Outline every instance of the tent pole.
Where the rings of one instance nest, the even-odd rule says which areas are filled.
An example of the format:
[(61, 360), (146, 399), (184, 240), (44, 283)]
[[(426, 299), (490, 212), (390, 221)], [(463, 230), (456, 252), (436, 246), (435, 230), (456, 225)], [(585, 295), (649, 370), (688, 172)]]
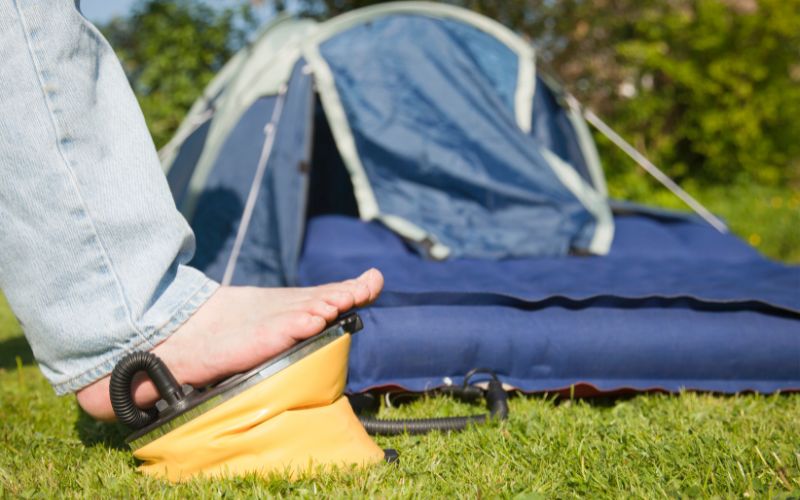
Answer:
[(612, 129), (591, 110), (581, 107), (577, 100), (570, 94), (566, 94), (565, 97), (569, 105), (578, 110), (587, 121), (631, 158), (640, 166), (685, 203), (710, 225), (722, 233), (728, 232), (728, 227), (724, 222), (713, 214), (704, 206), (676, 183), (660, 169)]
[(280, 89), (278, 96), (270, 121), (264, 127), (265, 140), (263, 144), (261, 153), (250, 188), (232, 250), (227, 263), (221, 284), (225, 286), (230, 285), (233, 279), (235, 270), (244, 240), (250, 225), (256, 202), (261, 189), (268, 162), (270, 158), (277, 132), (278, 123), (282, 116), (284, 104), (288, 88), (285, 83)]

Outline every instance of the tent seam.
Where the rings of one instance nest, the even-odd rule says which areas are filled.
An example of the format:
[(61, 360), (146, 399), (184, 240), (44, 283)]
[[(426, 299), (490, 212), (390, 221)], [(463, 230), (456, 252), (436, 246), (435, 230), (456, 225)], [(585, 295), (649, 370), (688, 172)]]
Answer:
[(526, 133), (530, 133), (532, 126), (533, 104), (535, 96), (536, 67), (535, 62), (535, 51), (531, 46), (530, 49), (526, 54), (518, 53), (518, 74), (517, 87), (515, 95), (515, 110), (517, 123), (521, 130)]
[(548, 149), (541, 147), (541, 154), (561, 182), (595, 218), (596, 226), (588, 250), (595, 254), (604, 255), (609, 252), (613, 240), (614, 230), (613, 218), (604, 197), (600, 196), (591, 186), (586, 183), (570, 165)]

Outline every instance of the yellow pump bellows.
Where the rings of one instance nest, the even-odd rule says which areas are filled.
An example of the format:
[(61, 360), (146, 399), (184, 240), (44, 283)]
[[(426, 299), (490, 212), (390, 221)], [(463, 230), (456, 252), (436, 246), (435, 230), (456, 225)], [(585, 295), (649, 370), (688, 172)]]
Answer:
[(366, 433), (343, 394), (351, 335), (344, 335), (238, 395), (135, 450), (133, 455), (144, 462), (139, 468), (144, 473), (177, 481), (183, 481), (199, 475), (217, 477), (253, 473), (266, 474), (271, 472), (286, 473), (292, 476), (322, 467), (357, 465), (363, 466), (383, 461), (384, 453)]

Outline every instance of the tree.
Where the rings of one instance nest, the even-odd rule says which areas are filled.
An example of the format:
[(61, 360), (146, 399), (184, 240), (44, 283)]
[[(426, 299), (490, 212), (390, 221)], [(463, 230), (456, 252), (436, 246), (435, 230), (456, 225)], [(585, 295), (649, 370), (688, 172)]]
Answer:
[(155, 143), (159, 147), (167, 142), (189, 108), (221, 66), (246, 42), (246, 34), (254, 22), (249, 3), (237, 8), (216, 9), (204, 3), (190, 0), (140, 0), (129, 17), (115, 19), (101, 29), (118, 55), (140, 103)]
[(675, 0), (665, 1), (620, 0), (612, 2), (571, 0), (556, 3), (548, 34), (545, 20), (538, 21), (551, 44), (547, 45), (559, 74), (567, 81), (577, 83), (576, 91), (617, 126), (619, 130), (678, 179), (689, 178), (709, 184), (742, 181), (774, 185), (800, 181), (800, 120), (800, 49), (800, 0)]

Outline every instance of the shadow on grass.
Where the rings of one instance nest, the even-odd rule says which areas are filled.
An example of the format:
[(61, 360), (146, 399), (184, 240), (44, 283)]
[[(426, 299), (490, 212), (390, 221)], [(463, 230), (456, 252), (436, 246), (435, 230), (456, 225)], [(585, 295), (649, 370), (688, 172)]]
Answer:
[(128, 432), (121, 424), (100, 422), (95, 420), (81, 409), (78, 409), (78, 417), (75, 423), (75, 428), (79, 438), (85, 446), (89, 447), (100, 446), (117, 450), (128, 450), (129, 448), (125, 442), (124, 439)]
[[(629, 390), (621, 390), (605, 394), (595, 394), (591, 395), (583, 394), (571, 397), (568, 391), (563, 391), (548, 393), (539, 393), (527, 394), (516, 391), (508, 392), (508, 399), (524, 398), (550, 401), (555, 406), (567, 405), (579, 403), (598, 408), (613, 408), (619, 403), (633, 400), (645, 394), (668, 394), (659, 390), (640, 392)], [(382, 396), (378, 393), (364, 393), (362, 394), (348, 394), (347, 396), (351, 405), (358, 415), (374, 416), (380, 410)], [(431, 393), (394, 393), (391, 398), (391, 407), (398, 407), (406, 405), (427, 397), (451, 397), (446, 395), (438, 395)], [(484, 399), (472, 401), (472, 405), (479, 409), (485, 408)]]
[(583, 404), (596, 408), (613, 408), (619, 403), (633, 400), (641, 396), (646, 393), (621, 393), (607, 396), (597, 396), (581, 397), (576, 399), (572, 399), (567, 396), (559, 396), (552, 399), (555, 405), (573, 404), (579, 401)]
[(20, 358), (23, 365), (30, 365), (34, 363), (33, 355), (30, 347), (24, 337), (19, 336), (0, 341), (0, 369), (15, 369), (17, 365), (16, 357)]

